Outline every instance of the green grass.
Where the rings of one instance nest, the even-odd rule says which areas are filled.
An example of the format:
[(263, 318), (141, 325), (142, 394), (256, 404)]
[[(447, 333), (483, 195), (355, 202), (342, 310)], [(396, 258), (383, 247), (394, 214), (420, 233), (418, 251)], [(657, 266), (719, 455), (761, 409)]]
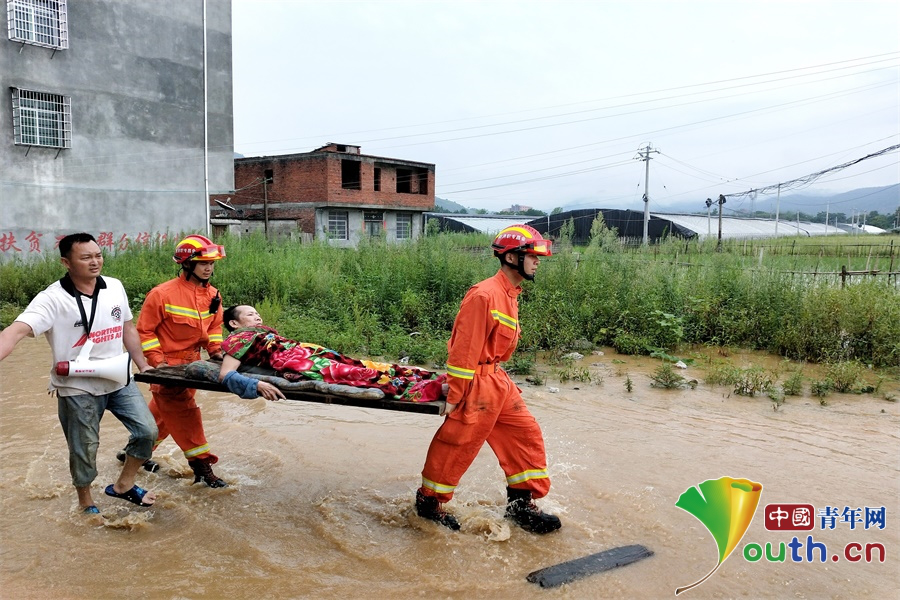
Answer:
[[(521, 356), (533, 356), (536, 351), (561, 352), (584, 341), (636, 354), (660, 353), (688, 343), (768, 351), (791, 359), (818, 362), (852, 362), (879, 367), (900, 367), (900, 286), (885, 276), (857, 278), (844, 288), (835, 279), (800, 276), (786, 272), (781, 261), (787, 255), (793, 270), (813, 271), (821, 256), (799, 254), (794, 240), (765, 240), (766, 245), (780, 248), (761, 263), (739, 243), (726, 244), (722, 253), (709, 243), (670, 241), (642, 249), (624, 248), (600, 229), (595, 243), (585, 248), (561, 247), (552, 258), (543, 259), (535, 283), (525, 282), (520, 300)], [(326, 345), (343, 352), (397, 359), (409, 355), (411, 362), (442, 364), (446, 359), (446, 342), (461, 299), (470, 286), (496, 272), (498, 263), (489, 250), (490, 236), (440, 233), (403, 245), (374, 240), (355, 249), (334, 248), (323, 243), (268, 242), (260, 236), (223, 239), (228, 258), (218, 263), (213, 280), (227, 304), (255, 304), (265, 320), (288, 336)], [(122, 279), (135, 311), (151, 287), (173, 277), (177, 271), (170, 247), (133, 248), (107, 258), (103, 273)], [(57, 258), (27, 264), (14, 260), (0, 264), (0, 318), (6, 324), (41, 290), (65, 273)], [(829, 238), (843, 252), (860, 238)], [(882, 244), (894, 256), (894, 269), (900, 268), (897, 244)]]

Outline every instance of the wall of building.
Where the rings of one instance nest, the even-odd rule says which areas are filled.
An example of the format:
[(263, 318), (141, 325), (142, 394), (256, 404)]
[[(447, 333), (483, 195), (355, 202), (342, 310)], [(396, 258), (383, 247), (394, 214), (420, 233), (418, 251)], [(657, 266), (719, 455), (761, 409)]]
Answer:
[[(315, 214), (315, 238), (328, 241), (332, 245), (343, 247), (355, 247), (365, 238), (369, 235), (366, 229), (365, 215), (370, 210), (332, 205), (327, 208), (318, 209)], [(411, 223), (410, 238), (404, 238), (413, 240), (417, 239), (422, 235), (423, 227), (423, 213), (409, 213), (409, 211), (397, 211), (383, 210), (383, 217), (379, 231), (379, 235), (389, 242), (405, 241), (397, 238), (397, 216), (399, 212), (411, 215)], [(328, 235), (329, 215), (330, 210), (346, 211), (348, 215), (348, 239), (333, 239)]]
[[(9, 40), (5, 32), (0, 40), (0, 205), (0, 254), (28, 258), (53, 254), (59, 237), (77, 231), (91, 232), (109, 250), (163, 238), (170, 240), (180, 232), (207, 232), (208, 206), (204, 166), (203, 0), (68, 0), (69, 49), (56, 50)], [(234, 189), (231, 5), (229, 0), (207, 2), (209, 175), (210, 193)], [(72, 128), (71, 148), (63, 149), (14, 145), (10, 86), (71, 96)], [(0, 3), (0, 23), (7, 23), (7, 1)]]
[[(326, 164), (328, 184), (327, 201), (330, 203), (381, 206), (404, 209), (427, 211), (434, 207), (434, 193), (435, 171), (419, 163), (392, 161), (364, 156), (352, 156), (336, 154), (327, 157)], [(419, 181), (417, 177), (413, 177), (410, 183), (411, 193), (397, 193), (397, 169), (404, 169), (415, 172), (425, 171), (427, 179), (426, 193), (419, 193)], [(360, 161), (360, 190), (342, 189), (342, 160)], [(381, 191), (374, 191), (375, 168), (381, 169)]]
[[(255, 223), (264, 221), (268, 213), (270, 234), (283, 235), (287, 232), (272, 228), (272, 221), (294, 221), (299, 232), (315, 235), (317, 239), (327, 238), (328, 208), (348, 210), (350, 240), (331, 240), (336, 245), (355, 246), (365, 233), (364, 211), (368, 209), (384, 212), (383, 229), (386, 240), (396, 239), (396, 217), (399, 212), (410, 213), (412, 217), (412, 236), (417, 238), (422, 230), (422, 212), (434, 207), (435, 168), (431, 164), (362, 155), (352, 152), (314, 151), (309, 153), (236, 159), (234, 169), (235, 193), (212, 198), (228, 202), (235, 210), (224, 209), (213, 203), (213, 215), (219, 218), (241, 219), (247, 222), (239, 227), (231, 226), (228, 231), (245, 233), (260, 229)], [(346, 189), (341, 161), (353, 161), (359, 164), (359, 189)], [(404, 169), (417, 174), (410, 182), (410, 193), (397, 193), (397, 169)], [(381, 190), (375, 191), (375, 168), (380, 169)]]

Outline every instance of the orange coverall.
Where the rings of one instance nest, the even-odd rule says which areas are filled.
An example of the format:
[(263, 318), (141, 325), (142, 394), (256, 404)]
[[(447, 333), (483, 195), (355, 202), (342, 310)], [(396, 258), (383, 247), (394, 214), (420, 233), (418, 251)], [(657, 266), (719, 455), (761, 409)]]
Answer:
[[(222, 340), (223, 309), (220, 305), (215, 314), (209, 312), (210, 303), (217, 294), (217, 289), (210, 285), (205, 287), (188, 282), (182, 274), (174, 279), (157, 286), (148, 293), (139, 315), (137, 326), (144, 354), (149, 364), (154, 367), (166, 362), (170, 366), (190, 363), (201, 358), (200, 347), (205, 348), (210, 355), (220, 352)], [(159, 430), (159, 436), (153, 450), (170, 434), (188, 459), (206, 459), (213, 464), (219, 459), (211, 454), (203, 427), (201, 411), (194, 399), (195, 389), (151, 384), (152, 399), (149, 405)]]
[(441, 504), (450, 500), (460, 480), (486, 441), (495, 453), (504, 472), (509, 487), (532, 491), (532, 498), (541, 498), (548, 493), (550, 486), (543, 438), (540, 427), (524, 403), (519, 389), (498, 364), (510, 358), (516, 347), (520, 335), (517, 297), (522, 288), (513, 285), (501, 270), (494, 276), (470, 288), (463, 300), (448, 343), (449, 354), (447, 364), (449, 389), (447, 402), (460, 405), (448, 415), (431, 442), (422, 473), (422, 494), (436, 497)]

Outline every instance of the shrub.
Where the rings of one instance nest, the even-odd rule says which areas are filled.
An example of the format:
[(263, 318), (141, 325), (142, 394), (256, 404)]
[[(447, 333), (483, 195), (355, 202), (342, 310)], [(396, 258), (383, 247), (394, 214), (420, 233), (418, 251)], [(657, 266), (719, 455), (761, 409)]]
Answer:
[(782, 386), (783, 391), (786, 396), (798, 396), (803, 394), (803, 378), (802, 371), (797, 370), (788, 377), (784, 382)]
[(706, 382), (712, 385), (720, 385), (731, 386), (737, 384), (741, 376), (740, 368), (727, 363), (719, 363), (714, 365), (707, 373)]
[(821, 398), (827, 397), (833, 389), (833, 382), (827, 378), (823, 380), (816, 380), (811, 383), (811, 393), (815, 396)]
[(516, 353), (512, 357), (510, 361), (505, 365), (505, 369), (509, 374), (529, 375), (533, 372), (534, 364), (534, 356), (524, 356), (520, 353)]
[(846, 393), (858, 391), (860, 377), (863, 371), (863, 367), (858, 363), (854, 361), (842, 361), (827, 366), (827, 378), (832, 382), (834, 390), (841, 393)]
[(779, 406), (784, 403), (785, 394), (783, 390), (773, 387), (767, 391), (767, 395), (773, 402), (777, 408)]
[(664, 363), (658, 366), (651, 377), (653, 386), (668, 389), (680, 388), (689, 384), (680, 374), (675, 372), (673, 366), (669, 363)]
[(751, 366), (745, 369), (741, 369), (738, 374), (738, 379), (735, 383), (734, 393), (740, 395), (753, 397), (756, 393), (765, 392), (769, 390), (772, 384), (772, 378), (763, 368)]
[(651, 351), (651, 344), (649, 339), (622, 332), (616, 335), (612, 343), (612, 345), (617, 352), (628, 355), (649, 355)]

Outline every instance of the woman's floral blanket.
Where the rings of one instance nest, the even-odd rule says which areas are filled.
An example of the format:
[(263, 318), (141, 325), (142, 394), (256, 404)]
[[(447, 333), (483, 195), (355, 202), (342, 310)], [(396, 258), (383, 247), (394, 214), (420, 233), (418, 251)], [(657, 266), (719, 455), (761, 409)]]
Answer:
[(385, 396), (398, 400), (423, 402), (441, 399), (445, 376), (416, 367), (356, 359), (315, 344), (299, 342), (283, 337), (270, 327), (260, 326), (234, 330), (223, 342), (222, 350), (245, 365), (272, 369), (278, 377), (294, 382), (309, 381), (380, 390)]
[[(385, 396), (383, 391), (373, 388), (361, 388), (338, 384), (330, 384), (323, 381), (306, 380), (296, 381), (291, 381), (273, 374), (264, 374), (250, 370), (239, 370), (243, 375), (271, 383), (284, 390), (310, 391), (347, 397), (371, 400), (382, 400)], [(217, 383), (220, 369), (220, 363), (201, 360), (186, 365), (184, 371), (186, 378)]]

